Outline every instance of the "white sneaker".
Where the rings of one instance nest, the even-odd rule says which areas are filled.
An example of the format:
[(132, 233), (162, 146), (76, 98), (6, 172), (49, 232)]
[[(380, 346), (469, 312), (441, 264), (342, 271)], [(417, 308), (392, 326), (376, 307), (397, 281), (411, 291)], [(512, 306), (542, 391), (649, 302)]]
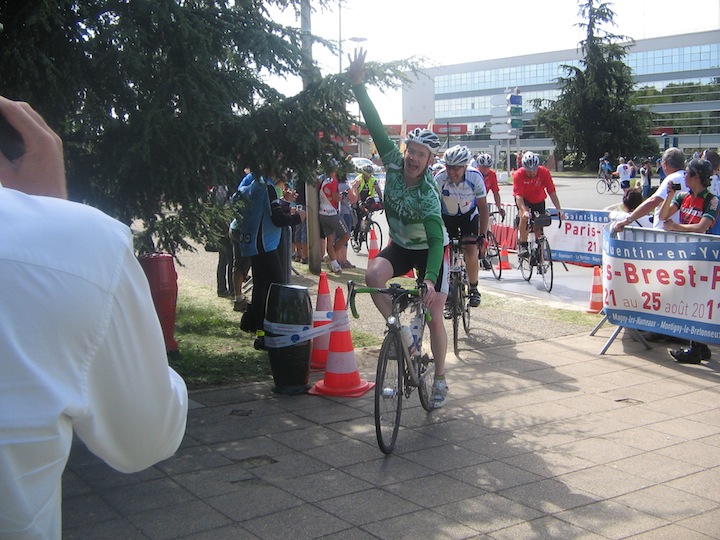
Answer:
[(436, 379), (433, 384), (431, 398), (430, 400), (433, 408), (441, 408), (445, 403), (446, 397), (449, 390), (447, 383), (444, 379)]
[(338, 274), (342, 274), (342, 269), (339, 263), (335, 262), (334, 264), (332, 263), (330, 264), (330, 268), (333, 273)]

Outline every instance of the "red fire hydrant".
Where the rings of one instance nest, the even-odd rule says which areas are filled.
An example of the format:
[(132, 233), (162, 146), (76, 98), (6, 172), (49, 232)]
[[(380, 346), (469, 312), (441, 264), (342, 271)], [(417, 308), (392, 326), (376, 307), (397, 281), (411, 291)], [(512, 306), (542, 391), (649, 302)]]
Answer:
[(177, 274), (172, 256), (168, 254), (153, 253), (139, 256), (138, 259), (147, 277), (156, 310), (162, 329), (167, 353), (178, 351), (178, 345), (174, 337), (178, 289), (177, 282)]

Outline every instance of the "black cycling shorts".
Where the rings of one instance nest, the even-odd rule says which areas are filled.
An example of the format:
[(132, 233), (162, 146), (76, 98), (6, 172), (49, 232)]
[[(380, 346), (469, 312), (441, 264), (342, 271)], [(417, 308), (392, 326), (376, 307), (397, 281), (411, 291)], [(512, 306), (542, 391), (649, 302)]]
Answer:
[[(391, 242), (377, 255), (389, 261), (393, 269), (393, 277), (403, 276), (413, 269), (417, 270), (419, 279), (424, 279), (428, 254), (428, 250), (410, 250), (399, 246)], [(444, 294), (448, 294), (448, 267), (447, 250), (445, 250), (437, 281), (435, 284), (435, 290)]]

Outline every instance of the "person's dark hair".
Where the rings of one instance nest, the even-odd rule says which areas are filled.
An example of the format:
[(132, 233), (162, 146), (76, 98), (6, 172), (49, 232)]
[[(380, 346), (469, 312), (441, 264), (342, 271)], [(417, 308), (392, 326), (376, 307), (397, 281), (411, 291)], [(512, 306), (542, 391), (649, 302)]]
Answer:
[(687, 166), (688, 173), (692, 175), (698, 175), (704, 188), (708, 187), (711, 182), (710, 178), (713, 172), (713, 166), (709, 160), (700, 158), (693, 158)]
[(623, 196), (623, 204), (627, 209), (630, 212), (634, 211), (643, 201), (642, 191), (638, 188), (633, 188), (627, 190)]
[(713, 167), (713, 171), (720, 168), (720, 154), (715, 150), (707, 150), (705, 157), (711, 163)]

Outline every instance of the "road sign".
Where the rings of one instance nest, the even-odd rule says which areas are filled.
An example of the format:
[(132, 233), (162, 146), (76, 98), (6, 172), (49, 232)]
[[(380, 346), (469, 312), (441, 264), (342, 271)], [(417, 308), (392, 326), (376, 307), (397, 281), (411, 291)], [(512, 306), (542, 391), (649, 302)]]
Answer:
[(494, 118), (506, 118), (508, 115), (507, 106), (508, 105), (504, 104), (501, 106), (493, 106), (491, 109), (491, 116)]
[(508, 94), (506, 98), (508, 103), (511, 105), (522, 105), (522, 96), (519, 94)]
[(491, 96), (490, 101), (491, 106), (506, 106), (507, 102), (506, 97), (505, 95), (495, 95)]
[(510, 122), (510, 126), (511, 128), (520, 129), (523, 127), (523, 120), (514, 118), (509, 121)]
[(491, 124), (490, 128), (490, 132), (493, 133), (508, 133), (511, 126), (510, 126), (506, 123), (502, 124)]
[(509, 108), (508, 106), (510, 116), (514, 117), (518, 117), (522, 116), (523, 110), (524, 109), (520, 106), (510, 106)]

